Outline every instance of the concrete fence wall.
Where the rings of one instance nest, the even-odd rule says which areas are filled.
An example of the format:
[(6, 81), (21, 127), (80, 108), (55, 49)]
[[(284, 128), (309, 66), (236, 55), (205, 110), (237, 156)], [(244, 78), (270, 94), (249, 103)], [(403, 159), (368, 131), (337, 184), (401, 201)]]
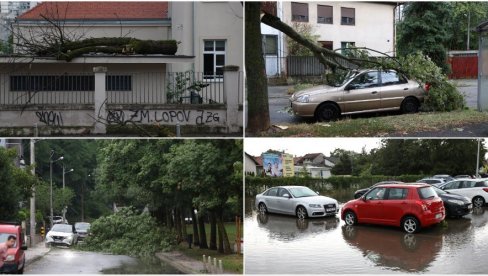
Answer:
[[(224, 71), (223, 94), (223, 103), (201, 104), (167, 104), (157, 101), (153, 104), (148, 101), (132, 103), (128, 100), (114, 102), (111, 91), (106, 91), (106, 83), (107, 68), (103, 66), (95, 66), (93, 70), (95, 85), (92, 99), (93, 103), (85, 104), (59, 104), (5, 105), (0, 107), (0, 131), (4, 135), (35, 135), (39, 132), (44, 135), (55, 134), (105, 134), (108, 125), (126, 125), (130, 124), (151, 125), (161, 125), (204, 126), (217, 129), (218, 132), (233, 133), (241, 132), (243, 123), (242, 114), (242, 89), (242, 73), (235, 67), (228, 68)], [(152, 86), (156, 91), (161, 88), (162, 82)]]

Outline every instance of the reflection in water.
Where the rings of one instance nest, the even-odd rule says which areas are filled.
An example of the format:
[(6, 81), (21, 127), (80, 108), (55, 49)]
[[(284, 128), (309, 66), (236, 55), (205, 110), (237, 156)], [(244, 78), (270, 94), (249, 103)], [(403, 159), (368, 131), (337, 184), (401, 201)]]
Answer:
[(473, 213), (460, 219), (448, 219), (444, 224), (424, 229), (418, 234), (408, 235), (398, 228), (368, 225), (345, 227), (344, 222), (339, 220), (339, 216), (328, 219), (314, 219), (298, 220), (294, 217), (274, 215), (258, 215), (252, 208), (253, 198), (247, 197), (246, 202), (245, 235), (246, 245), (246, 273), (269, 273), (293, 274), (316, 273), (320, 274), (337, 273), (355, 274), (359, 273), (376, 274), (414, 272), (447, 274), (488, 273), (488, 249), (488, 207), (475, 209)]
[(259, 213), (256, 217), (259, 227), (261, 227), (268, 233), (270, 238), (283, 241), (293, 241), (297, 239), (306, 237), (312, 234), (318, 234), (337, 228), (340, 222), (339, 218), (335, 217), (307, 219), (300, 219), (288, 216), (276, 215), (273, 214)]
[(181, 272), (177, 270), (173, 267), (166, 263), (154, 257), (152, 258), (145, 258), (137, 259), (133, 262), (124, 262), (121, 266), (103, 270), (101, 272), (104, 274), (181, 274)]
[(424, 235), (406, 234), (396, 229), (372, 226), (345, 226), (341, 226), (344, 239), (351, 245), (362, 251), (363, 255), (377, 265), (390, 268), (393, 270), (401, 270), (413, 272), (423, 272), (436, 257), (442, 246), (442, 235)]

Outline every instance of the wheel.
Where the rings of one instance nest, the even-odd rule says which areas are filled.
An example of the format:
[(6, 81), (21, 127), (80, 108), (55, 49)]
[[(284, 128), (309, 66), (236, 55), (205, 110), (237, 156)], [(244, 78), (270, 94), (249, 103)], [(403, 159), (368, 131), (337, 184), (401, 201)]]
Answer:
[(258, 209), (261, 214), (266, 214), (268, 212), (267, 209), (266, 205), (264, 203), (260, 203), (258, 206)]
[(405, 218), (404, 218), (402, 222), (402, 226), (405, 232), (409, 233), (410, 234), (416, 233), (420, 228), (420, 224), (418, 220), (415, 217), (409, 216)]
[(405, 234), (403, 239), (403, 243), (406, 248), (411, 251), (416, 249), (417, 247), (417, 241), (415, 235), (409, 234)]
[(340, 113), (340, 111), (336, 105), (329, 103), (325, 103), (320, 105), (317, 109), (315, 113), (315, 117), (317, 121), (321, 122), (334, 120), (335, 119), (339, 117)]
[(21, 269), (17, 271), (17, 274), (23, 274), (24, 273), (25, 263), (25, 259), (24, 257), (23, 265)]
[(346, 225), (351, 226), (356, 224), (357, 222), (357, 218), (354, 212), (350, 211), (347, 211), (344, 216), (344, 220), (346, 224)]
[(406, 98), (402, 103), (401, 107), (401, 111), (404, 113), (414, 113), (418, 112), (419, 107), (419, 103), (417, 99), (413, 98)]
[(296, 216), (300, 219), (306, 219), (308, 216), (307, 210), (302, 206), (298, 206), (296, 210)]
[(482, 207), (485, 203), (485, 202), (484, 198), (480, 196), (477, 196), (473, 198), (472, 202), (474, 207)]

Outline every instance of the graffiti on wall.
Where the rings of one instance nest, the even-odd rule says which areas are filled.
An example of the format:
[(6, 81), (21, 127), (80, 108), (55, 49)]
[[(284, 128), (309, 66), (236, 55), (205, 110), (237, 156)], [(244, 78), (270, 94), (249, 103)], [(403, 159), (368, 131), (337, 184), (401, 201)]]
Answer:
[(63, 118), (61, 112), (53, 111), (38, 111), (35, 113), (40, 122), (45, 124), (48, 126), (54, 126), (56, 127), (63, 126)]
[(175, 124), (180, 123), (200, 125), (213, 124), (221, 122), (220, 114), (218, 112), (202, 110), (127, 110), (107, 110), (107, 124), (121, 124), (134, 123), (143, 124), (158, 123)]

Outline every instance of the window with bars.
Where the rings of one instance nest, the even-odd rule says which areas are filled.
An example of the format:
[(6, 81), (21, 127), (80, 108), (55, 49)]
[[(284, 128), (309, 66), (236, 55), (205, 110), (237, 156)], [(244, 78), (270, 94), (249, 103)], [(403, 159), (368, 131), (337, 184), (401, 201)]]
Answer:
[[(95, 83), (93, 75), (16, 75), (12, 75), (10, 78), (10, 91), (14, 92), (31, 91), (41, 92), (46, 91), (94, 91)], [(106, 91), (132, 91), (132, 75), (106, 75)]]
[(341, 7), (341, 25), (355, 25), (355, 9), (353, 8), (349, 8)]
[(307, 22), (309, 21), (308, 4), (306, 3), (299, 3), (293, 2), (291, 3), (292, 11), (292, 21), (299, 22)]
[(225, 66), (226, 46), (226, 40), (204, 40), (203, 64), (204, 70), (204, 79), (212, 80), (221, 80), (223, 76), (223, 67)]
[(317, 5), (317, 23), (326, 24), (333, 24), (333, 8), (332, 6), (322, 5)]

